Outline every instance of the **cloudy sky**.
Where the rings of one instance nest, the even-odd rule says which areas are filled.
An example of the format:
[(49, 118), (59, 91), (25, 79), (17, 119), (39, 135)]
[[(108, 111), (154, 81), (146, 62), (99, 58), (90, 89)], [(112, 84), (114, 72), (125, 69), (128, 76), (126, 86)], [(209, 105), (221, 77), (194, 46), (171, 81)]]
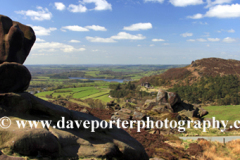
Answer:
[(193, 60), (210, 57), (216, 57), (228, 59), (240, 59), (240, 4), (239, 0), (64, 0), (60, 1), (46, 0), (37, 1), (33, 0), (27, 0), (23, 1), (15, 0), (1, 1), (0, 9), (0, 13), (9, 17), (13, 20), (29, 25), (34, 29), (37, 39), (25, 64), (189, 64)]

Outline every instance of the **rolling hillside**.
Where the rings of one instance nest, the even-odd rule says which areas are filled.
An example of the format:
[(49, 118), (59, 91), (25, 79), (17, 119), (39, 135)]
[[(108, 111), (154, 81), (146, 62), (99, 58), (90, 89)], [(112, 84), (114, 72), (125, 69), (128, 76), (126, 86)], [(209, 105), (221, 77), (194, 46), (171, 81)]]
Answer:
[(218, 75), (222, 77), (222, 76), (229, 75), (235, 75), (240, 78), (240, 61), (236, 60), (228, 59), (229, 60), (218, 58), (205, 58), (198, 60), (194, 61), (189, 65), (185, 67), (179, 68), (172, 68), (168, 70), (162, 74), (148, 77), (144, 77), (140, 79), (139, 84), (146, 82), (148, 82), (155, 86), (161, 86), (163, 85), (171, 87), (175, 84), (177, 84), (181, 83), (184, 85), (191, 85), (201, 79), (201, 77), (214, 77)]

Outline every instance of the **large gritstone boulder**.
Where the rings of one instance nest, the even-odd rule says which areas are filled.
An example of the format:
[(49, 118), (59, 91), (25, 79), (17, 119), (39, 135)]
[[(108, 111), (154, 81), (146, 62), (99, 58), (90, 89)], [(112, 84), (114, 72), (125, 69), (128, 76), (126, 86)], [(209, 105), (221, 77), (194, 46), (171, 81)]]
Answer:
[(9, 17), (1, 15), (0, 16), (0, 63), (5, 62), (16, 62), (22, 64), (23, 64), (29, 53), (34, 43), (36, 38), (34, 32), (31, 27), (22, 24), (18, 22), (12, 21)]
[[(102, 128), (95, 129), (95, 132), (91, 132), (91, 127), (89, 128), (77, 127), (77, 125), (72, 129), (57, 128), (55, 127), (58, 121), (64, 117), (65, 121), (73, 121), (73, 122), (82, 120), (85, 121), (101, 121), (100, 119), (88, 114), (70, 110), (60, 106), (42, 100), (28, 93), (5, 93), (0, 95), (0, 117), (7, 116), (11, 119), (12, 122), (10, 127), (6, 129), (0, 128), (0, 133), (1, 137), (0, 144), (0, 149), (4, 155), (18, 155), (32, 157), (49, 157), (49, 159), (56, 159), (60, 158), (65, 159), (75, 159), (94, 158), (124, 160), (147, 160), (149, 159), (142, 145), (136, 140), (129, 135), (126, 131), (119, 129), (115, 126), (111, 129), (100, 129)], [(44, 129), (39, 121), (38, 127), (31, 128), (30, 124), (26, 124), (25, 128), (18, 126), (17, 120), (36, 120), (51, 120), (51, 125)], [(3, 121), (6, 126), (8, 121)], [(60, 123), (64, 125), (64, 122)]]
[(21, 92), (25, 91), (28, 87), (31, 79), (31, 75), (28, 69), (24, 66), (20, 64), (12, 62), (11, 63), (7, 62), (3, 62), (5, 63), (0, 64), (0, 93), (15, 92)]

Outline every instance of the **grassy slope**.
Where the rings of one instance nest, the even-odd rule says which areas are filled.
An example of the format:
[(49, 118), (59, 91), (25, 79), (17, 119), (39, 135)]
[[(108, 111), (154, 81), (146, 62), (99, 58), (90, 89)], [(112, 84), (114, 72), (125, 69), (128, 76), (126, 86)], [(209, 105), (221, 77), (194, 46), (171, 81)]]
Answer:
[(208, 118), (215, 117), (216, 119), (221, 120), (229, 120), (231, 122), (238, 120), (240, 120), (239, 114), (238, 114), (240, 110), (240, 105), (234, 105), (236, 106), (230, 105), (226, 105), (228, 106), (208, 106), (203, 108), (205, 109), (210, 113), (206, 116), (204, 117)]

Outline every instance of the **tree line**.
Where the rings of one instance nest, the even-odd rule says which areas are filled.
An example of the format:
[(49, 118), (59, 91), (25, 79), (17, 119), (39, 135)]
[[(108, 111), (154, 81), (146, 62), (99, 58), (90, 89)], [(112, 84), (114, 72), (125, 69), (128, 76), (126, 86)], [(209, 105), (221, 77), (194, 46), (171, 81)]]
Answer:
[(150, 93), (144, 91), (140, 91), (134, 83), (130, 82), (126, 83), (120, 84), (110, 84), (109, 87), (111, 89), (110, 94), (112, 97), (117, 98), (125, 98), (127, 99), (139, 97), (149, 96)]

